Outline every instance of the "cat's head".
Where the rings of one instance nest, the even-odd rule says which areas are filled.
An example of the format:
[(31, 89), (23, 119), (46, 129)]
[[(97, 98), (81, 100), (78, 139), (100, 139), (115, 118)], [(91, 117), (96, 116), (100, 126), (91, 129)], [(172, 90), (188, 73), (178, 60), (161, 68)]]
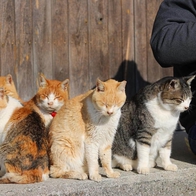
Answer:
[(8, 97), (5, 93), (5, 92), (4, 88), (0, 87), (0, 112), (1, 110), (6, 108), (8, 103)]
[(162, 86), (162, 91), (160, 95), (163, 105), (164, 108), (168, 110), (174, 110), (178, 111), (183, 112), (189, 109), (190, 103), (192, 98), (191, 85), (192, 80), (196, 77), (194, 76), (187, 76), (189, 77), (175, 78), (168, 78)]
[(67, 79), (63, 81), (53, 80), (46, 79), (46, 77), (42, 74), (40, 74), (38, 80), (38, 91), (36, 95), (36, 102), (39, 107), (46, 112), (50, 113), (55, 112), (57, 112), (62, 106), (69, 98), (69, 80)]
[(17, 99), (19, 99), (19, 96), (16, 90), (14, 82), (11, 74), (6, 75), (8, 76), (1, 76), (0, 79), (0, 88), (3, 88), (6, 95), (12, 96), (13, 97)]
[(92, 99), (94, 106), (102, 115), (109, 116), (116, 114), (117, 111), (124, 105), (126, 98), (125, 90), (126, 82), (126, 81), (119, 82), (115, 80), (111, 79), (110, 79), (105, 82), (104, 82), (99, 79), (97, 79), (96, 87), (94, 90), (92, 97)]

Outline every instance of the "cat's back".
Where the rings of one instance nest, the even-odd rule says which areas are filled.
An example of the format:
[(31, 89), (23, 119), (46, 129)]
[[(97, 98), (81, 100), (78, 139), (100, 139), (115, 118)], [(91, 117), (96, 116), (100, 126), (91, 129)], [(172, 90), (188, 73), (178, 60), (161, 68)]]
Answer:
[[(83, 109), (85, 106), (84, 101), (92, 92), (91, 90), (83, 94), (77, 96), (73, 98), (66, 101), (65, 103), (57, 113), (50, 126), (50, 138), (51, 138), (55, 139), (64, 137), (69, 134), (74, 135), (75, 133), (77, 136), (75, 137), (79, 137), (77, 134), (84, 134), (85, 124), (84, 125), (83, 113)], [(64, 134), (66, 131), (66, 135)]]
[(60, 118), (64, 116), (66, 117), (66, 116), (70, 114), (74, 114), (76, 115), (81, 112), (82, 107), (84, 107), (84, 100), (94, 91), (90, 90), (83, 94), (77, 96), (71, 99), (67, 100), (60, 110), (59, 110), (55, 119)]

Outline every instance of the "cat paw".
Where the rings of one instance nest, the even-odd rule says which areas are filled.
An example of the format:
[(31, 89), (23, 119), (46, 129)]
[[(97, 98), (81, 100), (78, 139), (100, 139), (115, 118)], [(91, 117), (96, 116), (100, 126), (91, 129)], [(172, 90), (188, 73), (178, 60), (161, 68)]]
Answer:
[(99, 182), (100, 182), (102, 178), (100, 174), (93, 174), (95, 175), (90, 175), (89, 178), (94, 181)]
[(120, 174), (119, 172), (114, 172), (107, 174), (107, 177), (112, 178), (117, 178), (121, 175)]
[(129, 164), (125, 164), (121, 166), (121, 169), (125, 171), (129, 171), (133, 170), (132, 165)]
[(149, 165), (150, 168), (153, 168), (157, 166), (156, 162), (150, 162)]
[(88, 175), (86, 173), (83, 173), (79, 174), (77, 178), (80, 180), (84, 180), (88, 179)]
[(164, 169), (168, 171), (177, 171), (178, 169), (177, 165), (173, 164), (170, 164), (164, 167)]
[(141, 174), (149, 174), (150, 171), (148, 167), (145, 167), (141, 168), (143, 167), (138, 167), (137, 170), (138, 173)]

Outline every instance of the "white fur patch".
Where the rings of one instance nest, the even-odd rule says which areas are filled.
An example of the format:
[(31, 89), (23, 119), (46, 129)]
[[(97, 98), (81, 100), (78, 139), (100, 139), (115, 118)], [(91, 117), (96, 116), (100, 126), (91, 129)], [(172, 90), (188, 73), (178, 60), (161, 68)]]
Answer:
[(130, 138), (129, 143), (129, 145), (131, 149), (135, 149), (135, 144), (136, 146), (135, 140), (134, 142), (133, 138)]
[(43, 174), (42, 177), (42, 181), (45, 181), (49, 179), (49, 173), (45, 174)]
[(0, 144), (2, 144), (2, 142), (3, 142), (5, 138), (7, 133), (4, 129), (11, 116), (16, 108), (21, 108), (22, 106), (22, 104), (16, 99), (12, 97), (8, 96), (9, 100), (8, 104), (6, 108), (1, 110), (0, 113), (0, 123), (1, 121), (0, 126)]
[(93, 136), (96, 141), (97, 142), (101, 144), (110, 144), (113, 142), (114, 136), (116, 132), (118, 124), (121, 115), (121, 111), (119, 108), (118, 110), (116, 109), (112, 115), (106, 116), (101, 112), (98, 112), (93, 106), (91, 101), (87, 101), (87, 108), (89, 113), (92, 118), (91, 119), (92, 125), (94, 125), (93, 134)]
[(147, 108), (150, 113), (155, 121), (155, 128), (160, 128), (168, 130), (169, 132), (173, 131), (176, 127), (177, 123), (178, 122), (180, 113), (185, 110), (184, 107), (190, 104), (190, 99), (185, 100), (183, 103), (175, 107), (175, 111), (169, 104), (164, 104), (161, 99), (159, 93), (158, 97), (155, 98), (147, 102), (146, 105)]

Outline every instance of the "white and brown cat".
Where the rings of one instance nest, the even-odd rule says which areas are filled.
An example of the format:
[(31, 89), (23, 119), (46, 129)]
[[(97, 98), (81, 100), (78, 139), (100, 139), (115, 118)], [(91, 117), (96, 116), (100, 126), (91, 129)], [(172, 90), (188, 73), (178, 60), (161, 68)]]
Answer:
[(105, 82), (98, 79), (95, 89), (91, 90), (84, 94), (76, 97), (67, 101), (63, 107), (59, 111), (51, 124), (49, 133), (50, 135), (50, 144), (51, 148), (50, 157), (51, 164), (50, 169), (50, 176), (56, 178), (88, 179), (88, 175), (91, 180), (97, 181), (101, 181), (101, 176), (99, 173), (99, 169), (98, 158), (100, 158), (101, 163), (106, 173), (107, 177), (111, 177), (114, 178), (119, 177), (120, 173), (115, 171), (111, 167), (111, 149), (114, 137), (121, 114), (121, 108), (126, 100), (125, 89), (126, 81), (118, 82), (112, 79)]
[(161, 159), (162, 167), (166, 170), (175, 171), (177, 170), (177, 166), (171, 162), (170, 157), (172, 149), (172, 138), (178, 122), (180, 114), (188, 109), (192, 98), (191, 86), (191, 82), (196, 76), (190, 76), (181, 78), (171, 77), (166, 77), (141, 89), (131, 100), (126, 102), (122, 108), (122, 114), (112, 147), (113, 161), (113, 167), (119, 167), (126, 171), (136, 169), (139, 174), (148, 174), (151, 168), (156, 166), (156, 161), (159, 156)]
[[(69, 82), (68, 79), (62, 82), (55, 80), (47, 80), (44, 75), (40, 73), (39, 80), (39, 88), (35, 96), (23, 106), (19, 105), (17, 109), (13, 110), (13, 113), (6, 124), (3, 130), (3, 137), (1, 137), (2, 143), (0, 146), (0, 155), (1, 173), (0, 183), (21, 183), (19, 184), (40, 182), (49, 179), (49, 168), (48, 145), (48, 128), (53, 118), (53, 113), (57, 112), (68, 99), (68, 86)], [(2, 106), (0, 109), (0, 115), (2, 111), (6, 115), (7, 110), (13, 103), (11, 97), (0, 91), (0, 105)], [(0, 124), (4, 122), (1, 117)]]

